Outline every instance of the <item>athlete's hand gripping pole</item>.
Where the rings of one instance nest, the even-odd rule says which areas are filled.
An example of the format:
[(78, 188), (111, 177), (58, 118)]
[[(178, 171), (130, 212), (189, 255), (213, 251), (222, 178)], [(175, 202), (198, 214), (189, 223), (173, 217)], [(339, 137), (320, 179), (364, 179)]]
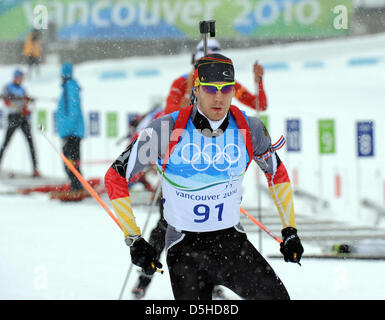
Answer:
[(298, 263), (300, 266), (300, 260), (304, 251), (304, 250), (299, 237), (298, 237), (296, 228), (291, 227), (287, 227), (281, 230), (281, 232), (283, 237), (283, 242), (279, 245), (281, 246), (280, 250), (281, 252), (284, 256), (284, 260), (287, 262), (291, 262)]
[(291, 262), (298, 263), (301, 267), (300, 260), (303, 252), (303, 248), (301, 244), (300, 240), (297, 235), (297, 232), (295, 228), (288, 227), (282, 230), (282, 235), (284, 236), (284, 240), (275, 235), (269, 230), (260, 222), (244, 209), (241, 206), (240, 211), (241, 213), (246, 216), (255, 224), (264, 231), (271, 237), (280, 244), (280, 250), (283, 255), (286, 262), (290, 261)]
[[(63, 153), (59, 151), (49, 138), (47, 136), (45, 133), (45, 129), (43, 126), (39, 126), (39, 129), (42, 134), (49, 143), (62, 159), (67, 166), (79, 180), (82, 184), (106, 211), (108, 214), (114, 221), (119, 227), (122, 231), (122, 228), (118, 220), (108, 207), (106, 204), (99, 196), (87, 181), (64, 155)], [(157, 270), (154, 270), (157, 272), (163, 273), (163, 271), (159, 269), (158, 268), (159, 265), (153, 265), (155, 266), (150, 266)]]

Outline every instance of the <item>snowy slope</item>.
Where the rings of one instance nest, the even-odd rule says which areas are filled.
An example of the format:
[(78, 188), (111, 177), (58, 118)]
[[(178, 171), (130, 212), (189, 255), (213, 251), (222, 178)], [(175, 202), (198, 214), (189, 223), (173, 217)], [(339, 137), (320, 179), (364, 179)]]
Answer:
[[(385, 134), (385, 59), (385, 35), (346, 40), (335, 40), (317, 43), (276, 46), (244, 50), (228, 50), (223, 52), (235, 62), (237, 80), (253, 91), (251, 68), (256, 59), (266, 67), (264, 81), (269, 103), (268, 111), (263, 114), (268, 116), (270, 133), (274, 141), (285, 133), (285, 120), (291, 118), (300, 118), (302, 127), (302, 152), (294, 154), (281, 149), (279, 153), (291, 176), (296, 169), (299, 177), (295, 188), (306, 190), (331, 202), (331, 209), (318, 211), (318, 215), (357, 224), (373, 224), (375, 214), (359, 208), (357, 199), (366, 197), (383, 206), (385, 173), (383, 167), (385, 156), (385, 142), (382, 138)], [(64, 204), (49, 201), (47, 195), (33, 195), (28, 197), (0, 195), (0, 299), (117, 299), (130, 262), (128, 249), (124, 245), (120, 231), (103, 210), (92, 200), (76, 204)], [(101, 137), (89, 137), (83, 141), (82, 156), (85, 161), (113, 159), (123, 151), (124, 144), (116, 145), (117, 139), (126, 133), (127, 112), (143, 112), (149, 109), (153, 100), (166, 95), (173, 79), (189, 70), (190, 55), (135, 58), (83, 63), (75, 68), (75, 75), (83, 89), (82, 94), (86, 118), (89, 111), (98, 111), (101, 115)], [(284, 281), (293, 299), (383, 299), (384, 278), (379, 272), (384, 266), (384, 262), (341, 261), (325, 261), (307, 260), (302, 267), (271, 259), (270, 263)], [(52, 57), (42, 68), (41, 76), (34, 81), (26, 81), (26, 88), (33, 97), (58, 97), (60, 91), (59, 66)], [(356, 159), (355, 124), (357, 120), (374, 120), (375, 156), (371, 159)], [(51, 176), (64, 177), (63, 164), (52, 148), (34, 128), (34, 136), (39, 154), (39, 162), (42, 173)], [(2, 168), (30, 173), (31, 167), (22, 135), (17, 132), (3, 160)], [(317, 119), (334, 119), (336, 124), (336, 154), (319, 156)], [(166, 271), (163, 276), (157, 274), (146, 299), (173, 299)], [(246, 175), (244, 206), (256, 206), (255, 164)], [(48, 135), (59, 148), (62, 143), (53, 132), (52, 112), (57, 108), (54, 102), (40, 100), (34, 110), (46, 110), (48, 114)], [(117, 138), (106, 138), (105, 114), (112, 111), (119, 112), (119, 133)], [(83, 172), (86, 177), (103, 176), (109, 166), (109, 162), (98, 165), (84, 165)], [(1, 87), (7, 82), (16, 66), (0, 66)], [(266, 237), (263, 254), (278, 253), (278, 247), (272, 239)], [(296, 211), (309, 216), (316, 214), (299, 199), (295, 199)], [(337, 199), (334, 192), (334, 177), (337, 172), (342, 178), (342, 195)], [(139, 223), (143, 226), (148, 208), (135, 208)], [(136, 272), (132, 272), (125, 298), (130, 298), (129, 292), (135, 282)], [(319, 248), (304, 245), (306, 253), (319, 252)], [(251, 233), (250, 238), (257, 245), (257, 236)], [(270, 202), (264, 198), (262, 204), (271, 206)], [(156, 222), (157, 215), (153, 214), (152, 224)], [(37, 116), (35, 112), (32, 121), (36, 123)], [(4, 133), (4, 127), (0, 132), (1, 137)]]

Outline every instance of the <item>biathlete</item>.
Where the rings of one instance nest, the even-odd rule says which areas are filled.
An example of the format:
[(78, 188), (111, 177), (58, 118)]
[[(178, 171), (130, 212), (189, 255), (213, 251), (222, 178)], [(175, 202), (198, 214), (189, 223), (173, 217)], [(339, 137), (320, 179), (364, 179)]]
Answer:
[(196, 63), (194, 89), (196, 103), (178, 111), (154, 120), (128, 147), (115, 161), (105, 175), (105, 185), (114, 209), (124, 231), (125, 242), (130, 248), (132, 262), (143, 269), (146, 274), (152, 274), (162, 267), (155, 249), (142, 237), (140, 228), (136, 223), (129, 196), (128, 181), (155, 161), (162, 180), (163, 207), (167, 228), (165, 240), (167, 261), (174, 298), (178, 300), (211, 300), (214, 285), (223, 285), (245, 299), (289, 299), (289, 295), (284, 285), (272, 268), (247, 238), (246, 234), (240, 223), (240, 209), (242, 194), (242, 180), (250, 162), (254, 159), (265, 174), (271, 194), (282, 221), (282, 231), (283, 241), (280, 249), (286, 261), (298, 263), (304, 251), (296, 229), (291, 183), (284, 165), (278, 156), (267, 131), (262, 122), (257, 117), (250, 117), (231, 104), (235, 92), (234, 69), (232, 61), (221, 54), (209, 54)]

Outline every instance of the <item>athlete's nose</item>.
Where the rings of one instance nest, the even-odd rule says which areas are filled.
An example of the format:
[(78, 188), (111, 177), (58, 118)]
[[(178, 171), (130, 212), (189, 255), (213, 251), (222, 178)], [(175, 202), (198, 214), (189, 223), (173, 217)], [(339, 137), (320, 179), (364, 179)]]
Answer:
[(217, 101), (221, 101), (223, 100), (223, 96), (224, 96), (222, 92), (220, 91), (222, 90), (217, 90), (216, 94), (214, 95), (216, 95), (216, 99)]

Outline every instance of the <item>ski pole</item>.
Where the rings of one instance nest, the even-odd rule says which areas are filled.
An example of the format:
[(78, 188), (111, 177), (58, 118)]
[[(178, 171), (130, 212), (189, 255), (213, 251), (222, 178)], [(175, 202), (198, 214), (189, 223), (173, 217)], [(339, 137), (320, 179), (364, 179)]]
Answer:
[[(43, 126), (40, 126), (39, 128), (41, 132), (46, 139), (53, 148), (59, 155), (68, 167), (75, 175), (83, 185), (98, 202), (107, 212), (109, 215), (115, 222), (119, 227), (122, 231), (123, 230), (118, 220), (117, 219), (105, 203), (99, 196), (86, 180), (85, 180), (79, 172), (72, 164), (64, 155), (62, 152), (60, 152), (47, 136), (45, 134)], [(163, 270), (158, 269), (155, 271), (163, 274)], [(161, 189), (159, 184), (158, 190), (159, 188), (158, 196)], [(153, 203), (157, 201), (155, 197)], [(129, 276), (130, 271), (130, 269), (128, 274)], [(119, 300), (121, 297), (120, 295)]]
[(148, 213), (147, 218), (144, 225), (143, 230), (143, 234), (147, 228), (149, 221), (150, 215), (152, 211), (155, 206), (157, 200), (160, 194), (162, 188), (161, 187), (161, 183), (160, 181), (156, 189), (153, 200), (151, 204), (151, 206)]
[(119, 227), (122, 231), (122, 228), (118, 220), (105, 203), (87, 181), (64, 155), (63, 153), (59, 151), (49, 138), (47, 136), (45, 133), (45, 130), (43, 126), (39, 126), (39, 129), (42, 134), (49, 143), (53, 148), (59, 155), (67, 166), (79, 180), (82, 184), (87, 190), (97, 201), (106, 211), (108, 214), (114, 221)]
[[(277, 236), (276, 236), (270, 231), (261, 223), (257, 220), (249, 213), (241, 207), (240, 210), (242, 214), (247, 215), (248, 218), (259, 227), (275, 240), (280, 244), (284, 241), (283, 240)], [(294, 260), (297, 260), (297, 253), (295, 253), (293, 254)], [(301, 263), (298, 261), (295, 262), (300, 266), (301, 266)]]
[[(261, 177), (260, 172), (258, 167), (255, 169), (257, 170), (256, 175), (257, 173), (257, 193), (258, 213), (258, 217), (259, 221), (262, 221), (262, 210), (261, 205), (262, 201), (261, 198)], [(256, 115), (258, 119), (259, 117), (259, 93), (259, 83), (255, 82), (256, 105)], [(261, 229), (258, 233), (259, 239), (259, 251), (262, 252), (262, 242), (263, 240), (262, 233)], [(257, 59), (254, 63), (255, 67), (258, 63)]]
[(264, 231), (271, 237), (279, 243), (280, 243), (284, 242), (277, 236), (276, 236), (270, 231), (261, 223), (256, 219), (249, 213), (246, 210), (241, 207), (240, 210), (242, 214), (246, 216), (255, 224), (261, 229)]
[(109, 159), (106, 159), (102, 160), (95, 160), (81, 161), (81, 164), (84, 165), (99, 165), (108, 164), (114, 162), (114, 160)]
[[(147, 218), (142, 231), (142, 234), (144, 234), (147, 228), (148, 222), (149, 222), (149, 218), (157, 200), (159, 196), (161, 189), (161, 182), (160, 182), (156, 190), (155, 195), (151, 204), (150, 208), (148, 212)], [(124, 281), (120, 292), (118, 300), (122, 300), (123, 295), (127, 285), (128, 280), (130, 276), (131, 272), (133, 268), (133, 264), (131, 264), (128, 270)], [(163, 270), (161, 270), (157, 269), (157, 272), (159, 272), (163, 274)]]

